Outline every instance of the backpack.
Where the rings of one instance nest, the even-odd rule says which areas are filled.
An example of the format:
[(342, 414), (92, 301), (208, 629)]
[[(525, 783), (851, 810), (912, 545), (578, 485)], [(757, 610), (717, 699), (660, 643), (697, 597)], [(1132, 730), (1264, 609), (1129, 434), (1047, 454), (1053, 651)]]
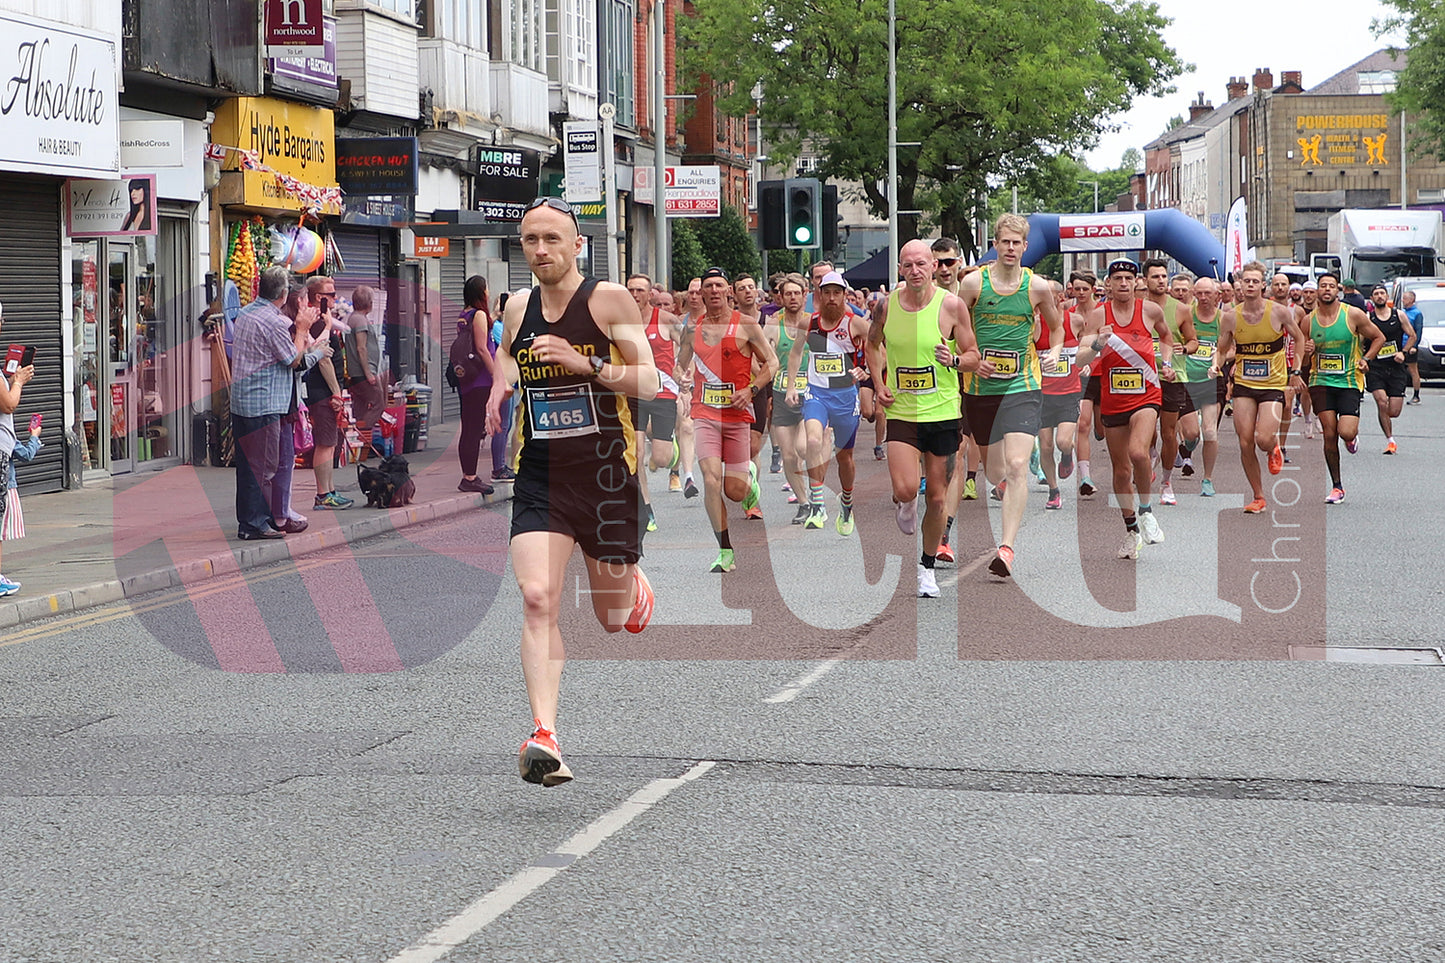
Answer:
[(470, 384), (481, 373), (485, 370), (485, 364), (475, 349), (473, 329), (476, 314), (476, 310), (469, 310), (466, 328), (458, 334), (449, 349), (448, 366), (445, 375), (448, 385), (458, 391), (461, 385)]
[(408, 460), (399, 455), (392, 455), (382, 460), (377, 469), (358, 464), (357, 468), (359, 489), (367, 496), (367, 506), (379, 508), (400, 508), (410, 503), (414, 498), (415, 484), (410, 477)]

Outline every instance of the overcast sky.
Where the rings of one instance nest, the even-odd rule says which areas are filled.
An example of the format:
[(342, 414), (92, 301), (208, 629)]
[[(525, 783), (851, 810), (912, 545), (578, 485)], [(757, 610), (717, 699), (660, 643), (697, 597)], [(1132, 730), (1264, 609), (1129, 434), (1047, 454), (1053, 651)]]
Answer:
[(1395, 43), (1403, 46), (1404, 38), (1388, 36), (1376, 39), (1370, 29), (1371, 21), (1393, 10), (1377, 0), (1354, 0), (1348, 3), (1322, 3), (1317, 0), (1158, 0), (1161, 13), (1174, 21), (1165, 31), (1165, 40), (1193, 69), (1176, 79), (1177, 94), (1140, 100), (1132, 110), (1113, 119), (1122, 130), (1104, 135), (1098, 148), (1086, 156), (1092, 169), (1114, 169), (1129, 146), (1141, 149), (1164, 131), (1170, 117), (1186, 115), (1199, 90), (1217, 107), (1225, 101), (1228, 77), (1243, 76), (1248, 83), (1257, 68), (1269, 68), (1277, 85), (1284, 70), (1300, 70), (1307, 90), (1377, 49)]

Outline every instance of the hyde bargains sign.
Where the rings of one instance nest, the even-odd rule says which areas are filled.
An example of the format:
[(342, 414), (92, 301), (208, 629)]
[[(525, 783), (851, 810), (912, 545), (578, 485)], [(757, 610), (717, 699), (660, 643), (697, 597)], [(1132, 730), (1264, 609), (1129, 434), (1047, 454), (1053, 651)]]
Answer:
[(119, 172), (119, 114), (117, 80), (118, 44), (102, 35), (47, 22), (0, 15), (0, 169), (84, 177), (115, 177)]

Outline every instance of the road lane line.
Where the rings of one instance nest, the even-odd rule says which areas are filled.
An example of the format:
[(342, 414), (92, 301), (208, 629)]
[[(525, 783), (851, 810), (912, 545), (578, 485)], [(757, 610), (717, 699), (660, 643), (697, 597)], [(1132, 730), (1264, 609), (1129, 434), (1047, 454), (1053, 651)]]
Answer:
[(776, 693), (764, 699), (764, 703), (775, 704), (785, 703), (794, 699), (807, 687), (820, 679), (840, 663), (843, 659), (836, 657), (821, 663), (808, 673), (800, 678), (786, 685)]
[(638, 790), (615, 808), (602, 815), (554, 850), (471, 904), (451, 919), (391, 959), (387, 963), (435, 963), (472, 938), (523, 900), (655, 805), (676, 789), (703, 776), (716, 765), (711, 760), (698, 763), (678, 777), (656, 779)]

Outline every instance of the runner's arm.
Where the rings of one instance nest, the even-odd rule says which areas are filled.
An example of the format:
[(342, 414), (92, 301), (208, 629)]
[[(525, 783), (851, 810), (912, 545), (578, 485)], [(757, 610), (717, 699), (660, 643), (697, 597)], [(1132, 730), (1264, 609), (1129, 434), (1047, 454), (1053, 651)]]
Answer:
[(1184, 341), (1180, 347), (1182, 352), (1187, 355), (1192, 355), (1198, 348), (1198, 342), (1197, 333), (1192, 321), (1192, 312), (1188, 306), (1181, 304), (1176, 310), (1176, 324)]
[(1050, 348), (1048, 352), (1046, 370), (1057, 370), (1064, 343), (1063, 321), (1057, 301), (1050, 283), (1036, 275), (1032, 277), (1030, 294), (1039, 315), (1048, 329)]
[(1375, 359), (1386, 340), (1384, 334), (1366, 313), (1351, 307), (1347, 313), (1347, 321), (1358, 338), (1369, 339), (1369, 344), (1361, 360), (1366, 363)]
[[(647, 343), (645, 329), (631, 296), (623, 286), (602, 282), (593, 292), (592, 303), (595, 317), (600, 314), (608, 319), (606, 332), (622, 359), (621, 365), (608, 358), (596, 376), (598, 383), (615, 392), (644, 401), (654, 400), (660, 388), (660, 376)], [(578, 354), (586, 365), (585, 374), (592, 372), (591, 361)]]
[(887, 357), (884, 336), (888, 298), (881, 299), (872, 306), (868, 336), (865, 349), (870, 378), (873, 382), (876, 400), (885, 407), (891, 406), (894, 399), (885, 376), (887, 364)]
[[(934, 357), (941, 362), (952, 362), (948, 366), (956, 370), (972, 372), (976, 371), (981, 359), (967, 306), (960, 297), (949, 295), (944, 300), (939, 313), (941, 332), (944, 342), (937, 346)], [(947, 347), (947, 340), (952, 340), (960, 350), (955, 356)]]
[(1214, 355), (1214, 360), (1210, 368), (1209, 377), (1213, 378), (1219, 376), (1228, 353), (1233, 350), (1234, 334), (1234, 319), (1232, 313), (1226, 313), (1221, 315), (1219, 323), (1219, 334)]

